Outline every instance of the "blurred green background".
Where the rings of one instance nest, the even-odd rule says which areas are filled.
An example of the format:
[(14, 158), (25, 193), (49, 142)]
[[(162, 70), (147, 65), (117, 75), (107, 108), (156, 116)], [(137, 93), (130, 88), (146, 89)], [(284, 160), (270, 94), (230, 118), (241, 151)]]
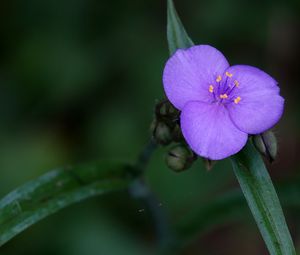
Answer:
[[(161, 76), (163, 67), (168, 55), (166, 36), (166, 1), (82, 0), (13, 0), (0, 3), (0, 139), (0, 193), (1, 197), (20, 185), (56, 167), (96, 160), (100, 158), (124, 159), (133, 163), (139, 152), (149, 138), (149, 127), (152, 117), (155, 100), (163, 98)], [(285, 114), (275, 130), (279, 141), (279, 159), (269, 167), (272, 178), (278, 186), (299, 179), (300, 117), (299, 85), (300, 33), (300, 2), (296, 0), (284, 1), (192, 0), (178, 1), (175, 4), (188, 32), (196, 43), (213, 45), (224, 53), (232, 64), (247, 64), (256, 66), (266, 71), (278, 80), (282, 93), (286, 100)], [(151, 219), (138, 202), (132, 200), (126, 191), (87, 200), (63, 210), (32, 227), (0, 248), (3, 255), (41, 254), (46, 255), (94, 255), (155, 254), (154, 233)], [(179, 174), (172, 173), (164, 164), (164, 149), (158, 149), (147, 171), (147, 179), (152, 189), (158, 197), (162, 207), (167, 213), (171, 223), (175, 224), (197, 209), (213, 201), (228, 191), (238, 187), (227, 159), (218, 163), (212, 171), (206, 172), (200, 159), (189, 171)], [(237, 212), (234, 219), (221, 221), (212, 228), (202, 229), (181, 254), (233, 255), (238, 254), (268, 254), (250, 214), (250, 211)], [(283, 207), (296, 245), (300, 250), (300, 207)]]

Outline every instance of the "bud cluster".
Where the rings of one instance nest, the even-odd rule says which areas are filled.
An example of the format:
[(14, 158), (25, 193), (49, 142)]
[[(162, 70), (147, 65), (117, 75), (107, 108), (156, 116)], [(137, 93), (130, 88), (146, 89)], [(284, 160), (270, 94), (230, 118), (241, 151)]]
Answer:
[(180, 113), (167, 99), (158, 103), (155, 108), (155, 116), (153, 121), (151, 125), (151, 130), (153, 137), (156, 143), (161, 145), (166, 146), (172, 143), (176, 143), (176, 145), (172, 146), (169, 150), (166, 156), (165, 160), (168, 167), (176, 172), (180, 172), (190, 168), (193, 163), (197, 158), (195, 154), (186, 144), (182, 134), (179, 121), (179, 117)]
[(153, 137), (157, 143), (163, 145), (167, 145), (174, 141), (180, 141), (182, 138), (182, 136), (179, 124), (179, 112), (169, 101), (165, 100), (158, 103), (155, 108), (155, 117), (151, 125), (151, 129), (153, 136)]

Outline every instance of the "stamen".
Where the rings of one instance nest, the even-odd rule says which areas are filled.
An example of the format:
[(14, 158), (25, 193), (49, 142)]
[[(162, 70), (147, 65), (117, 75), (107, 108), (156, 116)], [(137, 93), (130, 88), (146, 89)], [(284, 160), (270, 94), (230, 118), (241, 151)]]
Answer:
[(234, 103), (237, 104), (240, 102), (241, 98), (241, 97), (238, 96), (238, 97), (234, 99)]
[(228, 96), (225, 92), (225, 94), (221, 94), (220, 97), (221, 99), (225, 99), (229, 97)]
[(236, 80), (235, 79), (234, 84), (237, 88), (239, 86), (239, 82)]
[(209, 88), (209, 92), (212, 93), (214, 92), (214, 88), (213, 85), (210, 85)]
[(233, 75), (232, 73), (227, 72), (225, 73), (227, 77), (231, 78)]
[(222, 78), (219, 74), (216, 80), (216, 82), (220, 82), (222, 79)]

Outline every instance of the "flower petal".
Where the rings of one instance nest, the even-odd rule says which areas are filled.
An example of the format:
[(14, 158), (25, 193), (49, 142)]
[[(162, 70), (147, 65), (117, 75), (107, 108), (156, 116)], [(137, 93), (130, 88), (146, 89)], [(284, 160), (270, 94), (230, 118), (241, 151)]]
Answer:
[(181, 126), (183, 134), (187, 142), (192, 149), (196, 153), (200, 156), (214, 160), (220, 160), (236, 153), (246, 144), (248, 136), (247, 134), (241, 131), (232, 123), (227, 110), (224, 105), (216, 103), (212, 104), (200, 102), (190, 102), (185, 105), (181, 114)]
[(270, 76), (264, 72), (254, 67), (241, 65), (229, 67), (228, 72), (233, 73), (232, 79), (238, 81), (238, 87), (234, 89), (233, 95), (235, 98), (240, 97), (239, 103), (232, 103), (227, 106), (232, 120), (239, 129), (249, 134), (256, 134), (261, 133), (275, 125), (282, 116), (284, 105), (284, 99), (279, 94), (279, 88), (276, 81)]
[(214, 84), (218, 75), (222, 75), (229, 65), (226, 59), (219, 50), (207, 45), (197, 45), (199, 46), (194, 46), (185, 50), (181, 49), (176, 51), (174, 55), (170, 57), (165, 66), (163, 74), (163, 83), (165, 92), (168, 98), (175, 107), (181, 110), (188, 101), (196, 101), (211, 102), (213, 99), (213, 95), (209, 91), (209, 85)]

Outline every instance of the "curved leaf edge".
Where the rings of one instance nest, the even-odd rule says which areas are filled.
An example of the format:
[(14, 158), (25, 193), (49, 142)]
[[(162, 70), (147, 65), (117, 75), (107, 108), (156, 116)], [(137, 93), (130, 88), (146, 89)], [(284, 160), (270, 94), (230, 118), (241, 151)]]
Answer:
[(133, 178), (132, 167), (122, 163), (104, 161), (96, 164), (83, 165), (71, 168), (67, 167), (51, 171), (41, 176), (34, 180), (27, 183), (13, 191), (0, 200), (0, 245), (2, 245), (32, 225), (52, 214), (70, 205), (91, 197), (116, 191), (127, 188)]

